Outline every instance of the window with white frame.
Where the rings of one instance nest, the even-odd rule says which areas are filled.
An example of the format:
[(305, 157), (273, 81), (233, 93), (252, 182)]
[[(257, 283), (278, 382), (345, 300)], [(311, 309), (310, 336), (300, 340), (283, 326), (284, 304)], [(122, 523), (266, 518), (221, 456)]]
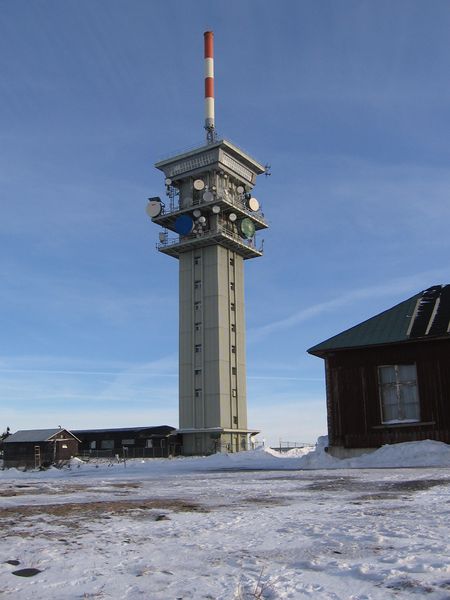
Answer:
[(417, 385), (417, 373), (415, 364), (407, 365), (390, 365), (378, 367), (382, 418), (383, 424), (407, 422), (416, 422), (420, 420), (420, 408)]

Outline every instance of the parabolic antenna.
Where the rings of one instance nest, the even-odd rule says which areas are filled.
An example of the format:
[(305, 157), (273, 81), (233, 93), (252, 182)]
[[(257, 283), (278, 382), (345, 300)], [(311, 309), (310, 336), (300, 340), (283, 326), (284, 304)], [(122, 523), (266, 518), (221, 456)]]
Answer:
[(231, 222), (235, 222), (237, 219), (237, 215), (234, 213), (230, 213), (228, 217)]
[(209, 191), (205, 191), (203, 195), (203, 199), (205, 202), (209, 202), (213, 201), (214, 197), (214, 195)]
[(147, 203), (146, 211), (149, 217), (152, 218), (158, 217), (162, 210), (162, 205), (161, 201), (155, 200), (150, 200), (148, 204)]
[(191, 233), (193, 229), (194, 225), (192, 218), (187, 215), (180, 215), (175, 221), (174, 227), (176, 232), (181, 235), (187, 235)]
[(202, 225), (206, 224), (206, 218), (204, 216), (200, 216), (198, 220), (198, 222), (202, 224)]
[(242, 187), (241, 185), (236, 188), (237, 192), (237, 193), (242, 194), (243, 194), (245, 190), (243, 186)]
[(212, 206), (212, 209), (211, 209), (214, 214), (216, 214), (220, 213), (220, 207), (217, 205)]
[(199, 179), (196, 179), (193, 185), (195, 190), (201, 191), (202, 190), (205, 188), (205, 184), (203, 180)]
[(239, 226), (240, 233), (242, 237), (246, 239), (250, 239), (254, 236), (255, 232), (255, 226), (252, 220), (248, 218), (245, 218), (240, 221)]
[(193, 216), (196, 218), (199, 218), (201, 215), (201, 211), (199, 209), (195, 209), (193, 212)]
[(247, 201), (247, 205), (250, 210), (255, 212), (258, 211), (260, 206), (258, 201), (256, 198), (252, 197)]
[(166, 178), (165, 180), (165, 184), (168, 186), (170, 186), (172, 184), (172, 180), (170, 178)]

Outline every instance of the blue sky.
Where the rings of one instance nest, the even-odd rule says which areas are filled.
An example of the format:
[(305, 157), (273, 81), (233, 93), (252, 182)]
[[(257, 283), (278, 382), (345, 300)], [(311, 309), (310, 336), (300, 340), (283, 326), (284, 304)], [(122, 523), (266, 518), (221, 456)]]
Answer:
[(177, 261), (155, 252), (158, 230), (145, 215), (146, 197), (164, 193), (163, 176), (152, 165), (165, 156), (203, 143), (203, 30), (215, 30), (216, 122), (218, 132), (273, 168), (271, 178), (260, 177), (255, 192), (272, 227), (265, 234), (265, 256), (246, 263), (246, 287), (249, 426), (261, 429), (265, 440), (313, 441), (326, 430), (323, 360), (305, 354), (307, 348), (436, 283), (449, 283), (450, 160), (450, 9), (447, 1), (255, 1), (42, 0), (38, 2), (0, 1), (0, 240), (0, 428), (132, 426), (142, 424), (178, 424), (177, 393)]

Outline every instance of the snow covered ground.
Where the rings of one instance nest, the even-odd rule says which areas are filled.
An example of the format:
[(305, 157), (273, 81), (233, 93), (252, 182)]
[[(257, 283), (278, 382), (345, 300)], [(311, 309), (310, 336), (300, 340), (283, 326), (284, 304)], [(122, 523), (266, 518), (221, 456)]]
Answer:
[[(130, 461), (120, 464), (74, 462), (70, 469), (23, 473), (13, 470), (0, 471), (0, 597), (22, 600), (103, 598), (160, 600), (195, 599), (340, 599), (357, 600), (380, 599), (450, 599), (450, 447), (436, 442), (398, 444), (354, 460), (339, 461), (323, 453), (323, 440), (315, 451), (302, 456), (298, 451), (284, 455), (263, 451), (189, 459)], [(410, 468), (393, 469), (397, 464)]]

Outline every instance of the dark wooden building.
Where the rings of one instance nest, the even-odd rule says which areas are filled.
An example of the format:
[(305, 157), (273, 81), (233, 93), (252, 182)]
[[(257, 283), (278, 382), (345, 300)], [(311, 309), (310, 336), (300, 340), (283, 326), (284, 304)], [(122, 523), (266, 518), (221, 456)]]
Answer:
[(5, 467), (34, 468), (45, 467), (66, 461), (78, 454), (80, 440), (72, 433), (65, 429), (58, 428), (54, 429), (34, 430), (21, 430), (9, 436), (3, 440), (3, 458)]
[(146, 457), (152, 458), (173, 456), (181, 453), (181, 436), (175, 433), (175, 428), (165, 425), (160, 426), (80, 430), (74, 430), (74, 434), (81, 440), (80, 449), (80, 454), (86, 457), (107, 458), (116, 456), (133, 458)]
[(329, 452), (337, 456), (348, 456), (359, 453), (364, 449), (377, 448), (384, 444), (430, 439), (450, 443), (450, 285), (438, 285), (425, 290), (384, 312), (309, 349), (308, 352), (325, 359)]

